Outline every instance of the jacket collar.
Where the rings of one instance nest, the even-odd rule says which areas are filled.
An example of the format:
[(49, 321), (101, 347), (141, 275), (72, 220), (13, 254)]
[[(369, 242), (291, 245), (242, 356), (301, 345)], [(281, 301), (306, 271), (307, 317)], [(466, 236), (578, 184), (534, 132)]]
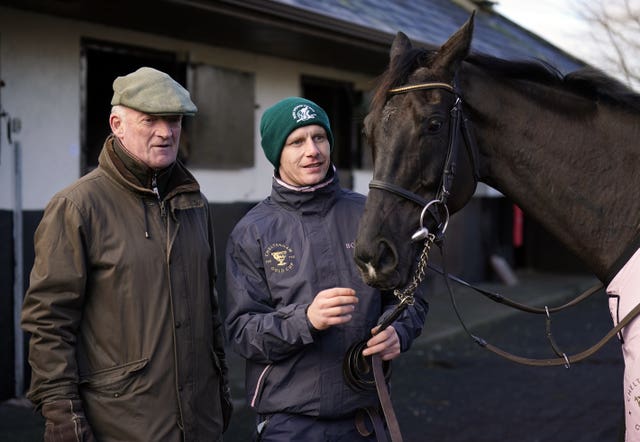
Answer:
[[(107, 174), (122, 185), (137, 193), (152, 194), (151, 185), (151, 179), (155, 171), (132, 157), (125, 150), (114, 135), (109, 135), (104, 144), (98, 160), (100, 167), (105, 170)], [(191, 173), (177, 160), (173, 165), (157, 172), (158, 185), (163, 199), (178, 193), (186, 191), (200, 191), (199, 185)]]
[(334, 204), (337, 195), (341, 190), (338, 175), (334, 167), (332, 167), (323, 181), (313, 186), (296, 187), (285, 183), (277, 176), (273, 177), (271, 196), (271, 200), (280, 205), (291, 210), (301, 211), (306, 214), (317, 213), (324, 213)]
[(168, 182), (175, 164), (174, 162), (169, 166), (161, 170), (154, 170), (133, 156), (120, 141), (117, 137), (114, 136), (112, 146), (115, 153), (126, 169), (127, 174), (131, 173), (141, 186), (151, 189), (154, 177), (155, 175), (156, 182), (160, 195), (165, 195)]

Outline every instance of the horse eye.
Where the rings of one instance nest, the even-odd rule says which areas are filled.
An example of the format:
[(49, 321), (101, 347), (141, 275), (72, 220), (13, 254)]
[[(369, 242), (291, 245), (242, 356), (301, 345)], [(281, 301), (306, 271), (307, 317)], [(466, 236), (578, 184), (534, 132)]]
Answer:
[(440, 131), (443, 125), (443, 121), (441, 118), (437, 117), (431, 117), (427, 122), (427, 132), (430, 134), (434, 134)]

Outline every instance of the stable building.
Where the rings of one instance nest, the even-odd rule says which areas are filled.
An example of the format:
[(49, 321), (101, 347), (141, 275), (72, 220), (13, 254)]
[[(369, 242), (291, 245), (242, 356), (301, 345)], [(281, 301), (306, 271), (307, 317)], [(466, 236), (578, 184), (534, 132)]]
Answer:
[[(0, 0), (0, 245), (0, 354), (0, 400), (23, 395), (30, 376), (26, 357), (27, 341), (19, 327), (20, 308), (33, 262), (33, 234), (52, 195), (95, 167), (98, 154), (109, 131), (108, 122), (113, 79), (145, 65), (165, 71), (188, 88), (199, 110), (197, 117), (185, 119), (180, 157), (198, 179), (215, 215), (220, 270), (224, 268), (224, 250), (227, 235), (235, 223), (251, 206), (269, 194), (273, 170), (261, 152), (258, 127), (263, 110), (285, 96), (300, 95), (315, 101), (328, 111), (335, 137), (334, 159), (344, 185), (366, 195), (371, 174), (371, 157), (360, 131), (376, 77), (387, 67), (390, 45), (397, 30), (406, 33), (416, 45), (437, 48), (476, 11), (473, 49), (504, 58), (541, 58), (567, 73), (585, 64), (496, 13), (486, 0), (426, 0), (410, 2), (379, 0), (169, 0), (141, 1), (101, 0)], [(514, 265), (535, 266), (548, 261), (538, 258), (539, 248), (534, 247), (517, 263), (512, 240), (512, 205), (493, 190), (480, 185), (472, 203), (453, 219), (449, 230), (450, 270), (476, 281), (492, 277), (488, 258), (498, 252)], [(524, 233), (524, 246), (546, 236), (532, 224)]]

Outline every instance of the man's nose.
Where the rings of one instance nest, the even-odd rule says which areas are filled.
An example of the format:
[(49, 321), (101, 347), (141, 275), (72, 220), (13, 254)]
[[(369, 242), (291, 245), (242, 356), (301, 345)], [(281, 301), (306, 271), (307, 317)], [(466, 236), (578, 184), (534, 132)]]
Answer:
[(306, 143), (305, 151), (307, 155), (312, 156), (313, 156), (317, 155), (320, 151), (318, 144), (312, 139), (308, 139)]
[(165, 137), (169, 137), (173, 134), (172, 125), (169, 121), (162, 119), (160, 119), (157, 124), (157, 125), (156, 129), (159, 136)]

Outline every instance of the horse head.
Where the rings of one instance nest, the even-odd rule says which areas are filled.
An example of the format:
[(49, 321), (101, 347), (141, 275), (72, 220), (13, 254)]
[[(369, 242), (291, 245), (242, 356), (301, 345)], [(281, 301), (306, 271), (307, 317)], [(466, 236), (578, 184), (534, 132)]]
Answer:
[(355, 258), (365, 283), (384, 289), (396, 288), (407, 284), (422, 242), (411, 238), (418, 228), (425, 227), (430, 231), (444, 233), (449, 214), (461, 209), (472, 196), (475, 189), (474, 161), (461, 133), (460, 110), (461, 103), (455, 88), (456, 72), (470, 50), (473, 26), (473, 16), (437, 51), (414, 48), (406, 35), (399, 31), (391, 46), (389, 67), (381, 77), (365, 121), (365, 133), (373, 155), (373, 179), (356, 241)]

